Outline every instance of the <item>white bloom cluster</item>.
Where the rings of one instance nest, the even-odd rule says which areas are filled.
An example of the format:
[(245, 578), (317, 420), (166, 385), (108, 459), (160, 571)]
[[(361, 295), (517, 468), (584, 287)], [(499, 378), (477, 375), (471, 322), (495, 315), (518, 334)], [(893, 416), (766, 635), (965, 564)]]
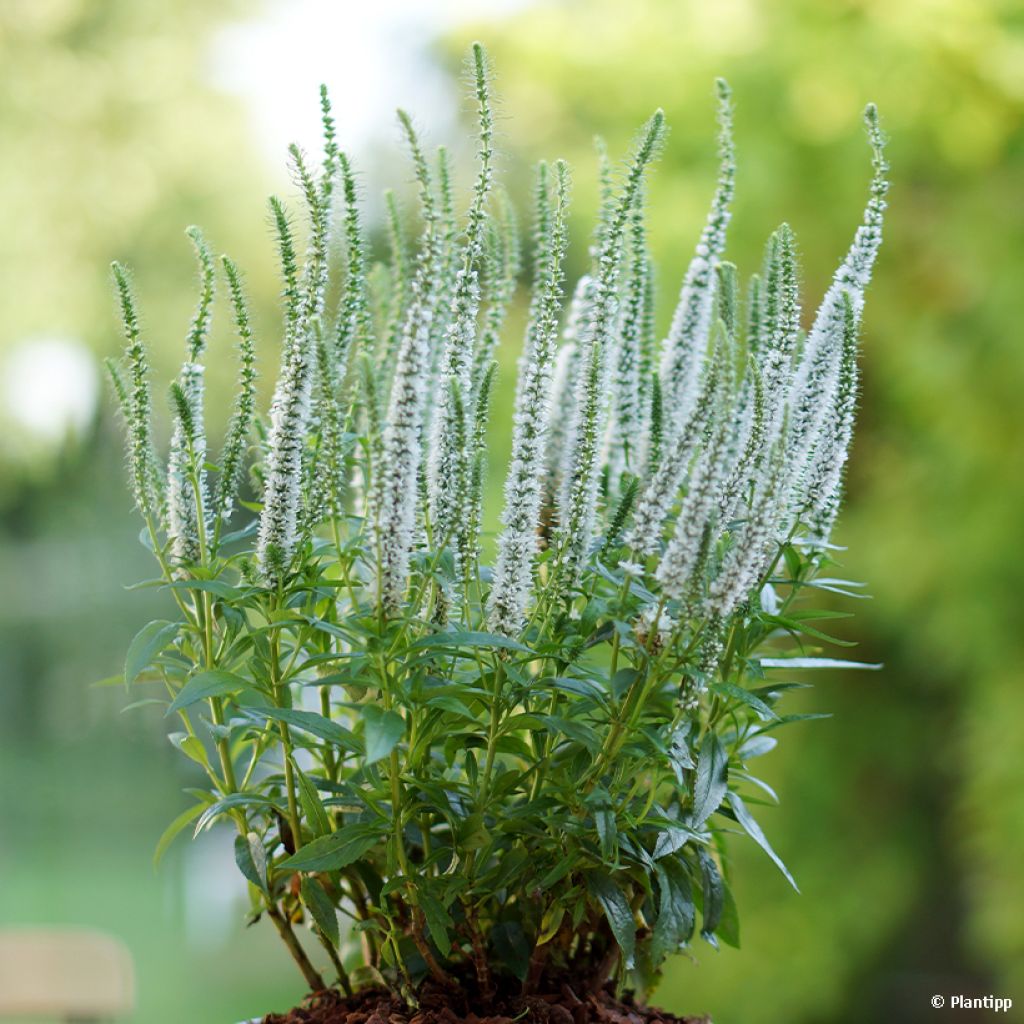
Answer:
[(612, 419), (608, 457), (610, 482), (617, 484), (623, 472), (629, 471), (635, 474), (641, 470), (642, 442), (646, 434), (647, 394), (649, 380), (645, 372), (645, 332), (651, 272), (649, 255), (647, 251), (642, 199), (639, 195), (631, 216), (631, 249), (629, 273), (616, 353), (612, 397)]
[(475, 84), (479, 122), (479, 171), (473, 194), (460, 265), (456, 274), (442, 364), (440, 402), (435, 420), (430, 455), (430, 493), (434, 532), (439, 541), (453, 537), (455, 557), (467, 553), (472, 543), (467, 533), (472, 455), (470, 440), (472, 435), (467, 414), (472, 399), (474, 358), (477, 346), (477, 321), (480, 305), (479, 266), (483, 258), (487, 212), (486, 207), (493, 181), (491, 148), (493, 125), (489, 93), (489, 74), (481, 47), (474, 46)]
[[(315, 368), (315, 326), (322, 315), (327, 272), (327, 250), (331, 204), (329, 182), (317, 183), (308, 170), (299, 149), (292, 147), (291, 153), (297, 176), (302, 185), (311, 226), (307, 256), (297, 302), (289, 301), (282, 369), (275, 390), (271, 408), (263, 504), (258, 533), (257, 558), (265, 580), (275, 586), (287, 570), (298, 541), (305, 451)], [(286, 293), (293, 288), (293, 270), (285, 265)]]
[(568, 175), (566, 165), (560, 161), (556, 168), (557, 175), (555, 209), (551, 214), (547, 169), (542, 163), (538, 176), (535, 282), (528, 327), (519, 371), (513, 427), (512, 453), (505, 485), (505, 503), (488, 607), (490, 627), (496, 632), (514, 637), (523, 627), (533, 576), (533, 563), (538, 545), (538, 528), (544, 479), (545, 445), (563, 273), (562, 268), (567, 242)]
[(696, 397), (702, 361), (711, 327), (715, 268), (725, 248), (726, 232), (731, 217), (730, 206), (734, 195), (735, 157), (732, 129), (731, 91), (723, 80), (717, 80), (720, 164), (718, 184), (712, 202), (707, 222), (685, 275), (670, 329), (663, 343), (661, 366), (661, 384), (666, 407), (673, 411), (670, 433), (682, 427)]
[[(874, 107), (865, 112), (875, 171), (863, 220), (806, 334), (802, 335), (796, 240), (787, 223), (772, 233), (762, 269), (745, 290), (724, 253), (735, 179), (731, 93), (718, 82), (719, 170), (716, 191), (655, 368), (653, 275), (644, 222), (645, 177), (665, 134), (660, 110), (644, 127), (618, 188), (609, 162), (602, 156), (601, 205), (588, 274), (578, 280), (559, 336), (567, 243), (568, 171), (563, 162), (538, 171), (531, 302), (515, 396), (512, 448), (493, 569), (479, 564), (487, 422), (496, 364), (493, 358), (520, 267), (515, 217), (500, 192), (491, 211), (493, 129), (488, 72), (479, 47), (474, 48), (474, 83), (479, 119), (479, 170), (464, 225), (456, 216), (448, 154), (440, 149), (435, 173), (406, 114), (399, 114), (415, 167), (423, 226), (416, 257), (407, 252), (393, 195), (387, 198), (392, 267), (369, 274), (352, 169), (336, 145), (326, 99), (324, 171), (313, 176), (296, 148), (291, 157), (309, 211), (310, 235), (301, 276), (286, 211), (272, 199), (283, 274), (284, 352), (264, 440), (256, 566), (268, 586), (281, 584), (299, 547), (323, 543), (312, 534), (327, 521), (365, 523), (374, 565), (353, 564), (376, 578), (378, 610), (386, 616), (484, 612), (488, 630), (512, 638), (526, 629), (538, 602), (585, 621), (577, 595), (592, 576), (618, 580), (652, 605), (637, 627), (660, 643), (691, 614), (707, 619), (702, 672), (714, 668), (732, 617), (761, 589), (785, 541), (794, 537), (814, 551), (826, 546), (837, 514), (857, 400), (857, 336), (867, 287), (879, 248), (887, 188), (883, 141)], [(167, 479), (152, 454), (147, 366), (126, 275), (114, 267), (127, 332), (129, 380), (110, 367), (127, 422), (133, 491), (152, 531), (163, 521), (172, 568), (180, 571), (216, 552), (221, 523), (231, 511), (252, 418), (255, 376), (252, 337), (237, 270), (224, 261), (242, 350), (240, 394), (221, 460), (223, 472), (212, 503), (206, 498), (202, 363), (213, 295), (213, 265), (201, 236), (194, 232), (203, 285), (182, 371), (172, 390), (176, 414)], [(337, 175), (343, 188), (345, 241), (334, 321), (325, 319), (332, 186)], [(363, 493), (354, 501), (345, 484), (355, 462)], [(411, 571), (418, 544), (427, 557)]]
[(553, 515), (559, 509), (567, 507), (568, 497), (566, 482), (574, 444), (574, 433), (576, 421), (574, 399), (580, 367), (580, 357), (590, 308), (593, 300), (594, 284), (590, 275), (583, 275), (576, 284), (562, 332), (562, 343), (556, 358), (551, 408), (549, 419), (545, 487), (545, 505)]
[(407, 586), (409, 563), (416, 536), (416, 511), (423, 446), (423, 418), (435, 300), (434, 288), (440, 264), (439, 215), (432, 195), (430, 176), (409, 117), (399, 113), (417, 169), (424, 222), (423, 240), (409, 292), (409, 299), (394, 368), (374, 490), (372, 509), (379, 561), (378, 568), (379, 601), (385, 610), (392, 612), (400, 607)]
[(676, 499), (680, 487), (689, 469), (692, 458), (701, 441), (706, 435), (724, 390), (725, 354), (723, 345), (715, 345), (712, 357), (706, 364), (697, 401), (661, 459), (655, 472), (649, 476), (635, 511), (633, 527), (628, 539), (632, 547), (645, 554), (653, 554), (658, 551), (664, 520)]
[[(206, 443), (203, 422), (204, 367), (197, 363), (186, 361), (182, 367), (179, 378), (180, 396), (186, 406), (176, 413), (170, 447), (167, 478), (168, 490), (167, 530), (171, 545), (171, 558), (174, 565), (181, 566), (198, 563), (202, 555), (199, 528), (199, 510), (207, 507), (201, 474), (206, 455)], [(193, 482), (194, 477), (200, 481), (197, 495)]]
[(641, 192), (647, 167), (656, 155), (664, 136), (664, 115), (659, 109), (644, 128), (622, 190), (601, 239), (594, 282), (594, 294), (589, 323), (582, 340), (580, 369), (576, 390), (576, 426), (574, 431), (571, 469), (567, 477), (568, 499), (559, 531), (560, 567), (565, 573), (564, 583), (570, 585), (576, 582), (593, 537), (600, 480), (600, 457), (608, 413), (608, 378), (609, 351), (613, 346), (625, 229), (628, 218)]
[[(671, 539), (666, 547), (657, 571), (657, 578), (669, 595), (681, 600), (689, 595), (697, 569), (702, 568), (720, 527), (719, 508), (730, 465), (726, 457), (734, 408), (731, 383), (727, 372), (722, 373), (720, 387), (721, 400), (716, 411), (710, 434), (694, 465)], [(718, 349), (726, 349), (724, 331), (720, 322)], [(723, 367), (728, 365), (729, 359), (720, 360)]]
[(240, 352), (240, 366), (235, 409), (228, 429), (220, 459), (221, 475), (219, 479), (215, 499), (215, 511), (218, 522), (226, 521), (230, 517), (243, 464), (244, 451), (251, 428), (255, 406), (255, 345), (249, 319), (248, 309), (238, 269), (232, 260), (225, 256), (222, 260), (230, 291)]
[[(826, 499), (810, 491), (812, 463), (819, 445), (829, 445), (830, 417), (837, 402), (841, 402), (840, 381), (844, 350), (849, 342), (849, 335), (859, 327), (866, 290), (882, 239), (882, 224), (888, 188), (884, 143), (878, 122), (877, 109), (868, 106), (865, 117), (873, 153), (874, 175), (863, 221), (822, 302), (807, 338), (793, 382), (790, 399), (791, 419), (787, 455), (790, 495), (790, 520), (797, 520), (809, 506)], [(824, 472), (820, 466), (815, 472), (820, 480)]]
[(167, 475), (167, 531), (170, 542), (172, 564), (179, 567), (199, 562), (203, 556), (202, 537), (208, 532), (210, 503), (207, 493), (205, 468), (207, 445), (204, 421), (204, 369), (200, 361), (205, 351), (211, 320), (215, 276), (213, 262), (206, 242), (198, 228), (190, 227), (186, 233), (194, 245), (200, 273), (200, 296), (186, 342), (186, 357), (173, 393), (176, 406)]
[(774, 556), (772, 544), (781, 511), (779, 496), (783, 466), (784, 447), (781, 440), (775, 444), (767, 470), (760, 479), (752, 499), (749, 517), (739, 530), (718, 574), (709, 586), (708, 605), (713, 614), (722, 619), (727, 618), (746, 597), (765, 569), (765, 563)]

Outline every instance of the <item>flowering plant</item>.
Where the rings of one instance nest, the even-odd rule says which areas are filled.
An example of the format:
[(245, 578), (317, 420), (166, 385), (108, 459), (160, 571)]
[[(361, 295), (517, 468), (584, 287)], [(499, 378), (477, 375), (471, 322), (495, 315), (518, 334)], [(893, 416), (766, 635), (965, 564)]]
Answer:
[[(520, 272), (514, 210), (494, 186), (489, 72), (479, 45), (470, 65), (479, 120), (478, 171), (465, 221), (458, 225), (446, 151), (429, 160), (407, 115), (399, 115), (419, 186), (421, 241), (410, 253), (394, 196), (387, 196), (390, 260), (370, 260), (352, 166), (338, 147), (326, 93), (322, 95), (325, 148), (318, 168), (293, 146), (290, 158), (309, 221), (303, 261), (284, 203), (270, 200), (283, 281), (283, 359), (268, 419), (256, 418), (253, 334), (238, 268), (221, 260), (242, 355), (236, 410), (215, 463), (203, 427), (203, 367), (218, 271), (202, 234), (191, 228), (202, 286), (180, 376), (171, 386), (173, 429), (166, 471), (154, 452), (147, 359), (126, 270), (113, 267), (128, 342), (125, 362), (109, 364), (126, 423), (131, 487), (178, 618), (147, 624), (128, 650), (126, 683), (157, 682), (182, 729), (170, 737), (208, 780), (160, 842), (159, 854), (179, 830), (230, 823), (254, 918), (269, 916), (312, 989), (325, 980), (295, 928), (306, 922), (344, 989), (375, 980), (413, 997), (424, 977), (489, 993), (513, 982), (534, 993), (569, 975), (598, 989), (611, 979), (642, 992), (651, 988), (666, 957), (693, 939), (738, 943), (738, 919), (728, 883), (727, 841), (746, 832), (793, 882), (750, 810), (775, 795), (749, 768), (774, 747), (779, 726), (805, 717), (776, 710), (791, 682), (772, 682), (773, 670), (840, 664), (817, 656), (816, 593), (853, 593), (826, 572), (857, 398), (857, 328), (881, 236), (887, 173), (876, 109), (865, 112), (875, 169), (865, 216), (806, 334), (802, 330), (795, 237), (785, 224), (770, 237), (763, 268), (741, 292), (736, 268), (723, 260), (735, 177), (729, 88), (717, 83), (721, 175), (659, 356), (656, 345), (653, 269), (646, 242), (644, 181), (666, 137), (661, 111), (644, 125), (617, 185), (607, 168), (590, 273), (579, 281), (562, 316), (570, 174), (562, 161), (537, 168), (532, 237), (532, 288), (515, 396), (512, 449), (493, 560), (480, 540), (494, 356)], [(342, 267), (331, 266), (334, 214), (340, 219)], [(247, 468), (257, 502), (237, 497)]]

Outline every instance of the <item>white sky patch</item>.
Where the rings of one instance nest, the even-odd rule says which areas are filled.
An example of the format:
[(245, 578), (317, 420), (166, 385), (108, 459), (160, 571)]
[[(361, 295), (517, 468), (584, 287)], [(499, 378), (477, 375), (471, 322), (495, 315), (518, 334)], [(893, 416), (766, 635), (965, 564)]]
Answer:
[(258, 18), (224, 28), (215, 39), (211, 55), (213, 82), (217, 87), (242, 96), (249, 106), (254, 134), (274, 166), (281, 164), (287, 145), (295, 141), (311, 152), (319, 152), (320, 129), (318, 99), (319, 84), (326, 84), (332, 97), (340, 146), (365, 168), (382, 145), (392, 146), (397, 136), (394, 108), (404, 106), (419, 125), (429, 126), (429, 137), (435, 142), (449, 139), (463, 98), (449, 76), (433, 61), (431, 46), (447, 32), (470, 19), (495, 20), (531, 4), (530, 0), (372, 0), (358, 3), (346, 0), (271, 0)]
[(81, 342), (73, 339), (40, 337), (23, 340), (13, 346), (4, 354), (0, 376), (3, 416), (32, 439), (54, 447), (70, 437), (80, 435), (91, 424), (99, 398), (99, 375), (95, 355)]

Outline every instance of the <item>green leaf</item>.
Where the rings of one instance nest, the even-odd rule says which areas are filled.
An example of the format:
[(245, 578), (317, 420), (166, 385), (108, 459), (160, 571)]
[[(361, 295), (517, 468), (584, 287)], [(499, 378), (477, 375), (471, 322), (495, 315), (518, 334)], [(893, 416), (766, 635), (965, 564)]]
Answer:
[(669, 859), (655, 865), (655, 874), (658, 882), (659, 896), (658, 913), (652, 936), (652, 958), (657, 962), (663, 957), (676, 951), (682, 943), (688, 941), (695, 929), (695, 908), (690, 880), (684, 866), (674, 859)]
[(386, 711), (374, 705), (365, 705), (362, 710), (365, 732), (365, 743), (366, 747), (365, 764), (371, 764), (388, 756), (405, 734), (405, 722), (401, 715), (391, 710)]
[(209, 768), (209, 762), (206, 750), (202, 742), (197, 736), (187, 734), (183, 732), (168, 733), (168, 740), (179, 750), (196, 763)]
[(597, 733), (588, 725), (558, 716), (546, 715), (539, 717), (551, 731), (562, 733), (570, 739), (580, 743), (592, 753), (596, 753), (601, 749), (602, 743)]
[(702, 876), (702, 924), (701, 935), (708, 943), (717, 948), (717, 941), (714, 934), (720, 922), (724, 906), (724, 883), (713, 859), (702, 849), (698, 848), (697, 854)]
[(330, 941), (336, 948), (340, 943), (340, 932), (336, 909), (334, 904), (318, 879), (303, 876), (300, 885), (301, 898), (311, 915), (318, 928)]
[(798, 886), (784, 863), (775, 852), (768, 841), (759, 825), (747, 809), (744, 803), (737, 793), (730, 792), (729, 801), (738, 822), (747, 833), (764, 851), (776, 865), (793, 888), (799, 893)]
[(451, 947), (451, 943), (448, 931), (453, 926), (453, 922), (448, 912), (440, 901), (425, 892), (420, 892), (418, 896), (419, 904), (424, 914), (430, 935), (442, 956), (447, 955)]
[(779, 615), (764, 615), (763, 621), (777, 625), (791, 633), (800, 633), (842, 647), (849, 647), (856, 646), (855, 641), (848, 641), (832, 636), (805, 623), (791, 618)]
[(164, 650), (177, 635), (181, 624), (162, 620), (154, 620), (142, 628), (131, 641), (126, 657), (124, 671), (124, 681), (129, 687), (143, 671), (150, 666), (157, 655)]
[(332, 832), (330, 819), (317, 790), (311, 781), (299, 767), (293, 757), (292, 762), (294, 772), (298, 781), (299, 799), (306, 824), (314, 830), (316, 836), (326, 835)]
[(125, 685), (125, 678), (123, 673), (104, 678), (90, 684), (92, 688), (102, 688)]
[(842, 659), (819, 657), (793, 657), (791, 658), (759, 658), (761, 668), (811, 669), (851, 669), (873, 671), (879, 671), (885, 666), (881, 663), (867, 663)]
[(616, 699), (621, 698), (629, 689), (638, 677), (640, 673), (634, 668), (627, 667), (618, 670), (611, 681), (611, 692)]
[(738, 913), (733, 895), (730, 886), (723, 879), (723, 906), (720, 920), (715, 933), (722, 941), (736, 949), (740, 949), (740, 933)]
[(627, 969), (632, 969), (635, 961), (636, 927), (633, 915), (625, 895), (606, 873), (599, 871), (592, 871), (587, 873), (587, 883), (589, 891), (602, 907), (616, 941), (622, 951), (624, 964)]
[(602, 705), (607, 705), (607, 694), (591, 680), (575, 677), (549, 677), (540, 681), (537, 685), (553, 688), (592, 700)]
[(167, 710), (168, 715), (208, 698), (225, 696), (239, 692), (252, 689), (251, 684), (241, 677), (219, 669), (213, 669), (196, 674), (190, 678), (177, 694)]
[(236, 864), (245, 878), (264, 893), (268, 892), (267, 863), (265, 850), (259, 836), (254, 832), (249, 832), (246, 836), (236, 835), (234, 842), (234, 852)]
[(192, 821), (202, 813), (208, 804), (202, 802), (183, 812), (171, 822), (159, 839), (154, 852), (153, 863), (154, 868), (158, 867), (164, 855), (177, 835)]
[(339, 870), (357, 861), (382, 839), (384, 832), (380, 826), (363, 823), (358, 823), (343, 827), (336, 832), (319, 838), (305, 845), (296, 853), (284, 861), (282, 866), (290, 870), (311, 872)]
[(215, 818), (228, 811), (237, 808), (256, 806), (265, 807), (275, 807), (274, 802), (269, 798), (261, 794), (249, 792), (236, 792), (221, 798), (207, 808), (197, 823), (194, 833), (197, 836), (212, 823)]
[(763, 722), (778, 719), (777, 713), (761, 699), (746, 689), (731, 683), (720, 682), (713, 684), (710, 688), (714, 693), (737, 700), (751, 708)]
[(656, 861), (678, 851), (690, 840), (696, 837), (697, 833), (690, 829), (682, 827), (667, 827), (658, 836), (652, 856)]
[(476, 718), (466, 705), (457, 698), (449, 695), (438, 695), (430, 698), (426, 703), (426, 707), (437, 708), (448, 712), (476, 722)]
[(268, 719), (282, 722), (322, 739), (345, 751), (359, 753), (364, 748), (350, 730), (317, 713), (303, 710), (265, 707), (247, 707), (240, 710), (248, 718), (263, 721)]
[(594, 809), (594, 820), (599, 839), (602, 859), (607, 863), (613, 862), (617, 857), (619, 845), (619, 839), (615, 813), (611, 806), (607, 804)]
[(728, 754), (715, 733), (707, 733), (699, 751), (690, 825), (694, 828), (699, 827), (721, 804), (727, 790), (727, 776)]

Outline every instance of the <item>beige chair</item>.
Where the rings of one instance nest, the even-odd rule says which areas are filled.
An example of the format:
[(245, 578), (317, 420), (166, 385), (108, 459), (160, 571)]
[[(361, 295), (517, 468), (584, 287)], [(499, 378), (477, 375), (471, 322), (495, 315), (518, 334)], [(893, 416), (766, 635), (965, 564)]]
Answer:
[(130, 1013), (134, 1007), (134, 973), (130, 954), (123, 944), (109, 935), (84, 929), (66, 928), (0, 928), (0, 1020), (26, 1019), (84, 1023), (116, 1020)]

